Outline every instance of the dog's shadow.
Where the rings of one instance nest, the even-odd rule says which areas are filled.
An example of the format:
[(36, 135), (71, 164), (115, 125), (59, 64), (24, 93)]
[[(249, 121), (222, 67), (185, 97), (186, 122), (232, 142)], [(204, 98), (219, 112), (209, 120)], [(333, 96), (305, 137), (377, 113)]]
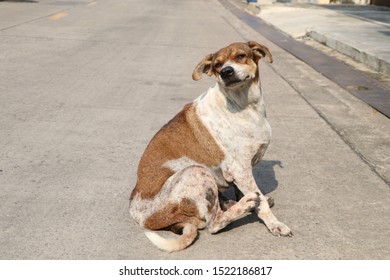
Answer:
[[(258, 165), (253, 168), (253, 175), (258, 187), (264, 195), (268, 194), (274, 191), (278, 186), (278, 182), (276, 178), (275, 172), (275, 168), (283, 168), (281, 161), (275, 160), (262, 160)], [(253, 213), (249, 215), (232, 223), (219, 232), (224, 232), (243, 225), (250, 223), (259, 222), (259, 218)], [(235, 200), (235, 193), (233, 188), (229, 188), (224, 194), (225, 197), (231, 199)]]
[(278, 182), (276, 178), (275, 171), (275, 167), (279, 168), (283, 168), (281, 161), (275, 160), (263, 160), (258, 165), (253, 168), (253, 175), (258, 186), (263, 194), (265, 195), (274, 191), (278, 186)]

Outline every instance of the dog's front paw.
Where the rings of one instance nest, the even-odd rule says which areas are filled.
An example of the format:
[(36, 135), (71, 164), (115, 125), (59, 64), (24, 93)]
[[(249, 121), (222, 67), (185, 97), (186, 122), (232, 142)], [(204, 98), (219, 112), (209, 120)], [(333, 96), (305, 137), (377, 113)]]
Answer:
[(272, 222), (269, 224), (267, 224), (267, 226), (269, 230), (274, 236), (278, 236), (278, 237), (282, 236), (286, 236), (290, 237), (294, 235), (293, 234), (291, 230), (284, 224), (278, 221), (276, 222)]

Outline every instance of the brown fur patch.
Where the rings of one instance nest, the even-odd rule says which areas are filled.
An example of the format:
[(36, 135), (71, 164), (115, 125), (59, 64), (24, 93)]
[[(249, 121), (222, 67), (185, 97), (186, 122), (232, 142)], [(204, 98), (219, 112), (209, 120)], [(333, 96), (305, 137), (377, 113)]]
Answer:
[(179, 204), (168, 203), (163, 209), (157, 212), (152, 214), (144, 223), (144, 227), (151, 230), (167, 229), (168, 228), (176, 232), (180, 232), (182, 225), (188, 223), (192, 224), (196, 226), (200, 225), (202, 222), (198, 209), (195, 204), (188, 199), (183, 197)]
[(130, 199), (140, 192), (142, 199), (154, 197), (160, 190), (162, 186), (168, 178), (174, 174), (171, 170), (163, 166), (167, 161), (181, 158), (185, 156), (192, 160), (210, 167), (219, 165), (224, 160), (224, 154), (205, 126), (201, 122), (196, 114), (194, 105), (192, 103), (185, 105), (182, 111), (178, 114), (159, 131), (153, 138), (147, 147), (140, 161), (137, 174), (138, 180)]

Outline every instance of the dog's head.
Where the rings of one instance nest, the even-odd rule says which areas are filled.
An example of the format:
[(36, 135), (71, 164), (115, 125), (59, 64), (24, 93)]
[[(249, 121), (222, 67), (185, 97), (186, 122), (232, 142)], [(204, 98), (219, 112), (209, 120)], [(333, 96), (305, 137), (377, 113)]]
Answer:
[(207, 55), (195, 68), (191, 77), (195, 80), (200, 80), (203, 73), (204, 73), (210, 76), (215, 75), (219, 83), (226, 87), (233, 87), (248, 82), (256, 81), (259, 77), (258, 72), (258, 61), (263, 57), (267, 57), (269, 63), (272, 63), (272, 56), (268, 48), (255, 42), (250, 41), (246, 43), (234, 43), (216, 52), (216, 53)]

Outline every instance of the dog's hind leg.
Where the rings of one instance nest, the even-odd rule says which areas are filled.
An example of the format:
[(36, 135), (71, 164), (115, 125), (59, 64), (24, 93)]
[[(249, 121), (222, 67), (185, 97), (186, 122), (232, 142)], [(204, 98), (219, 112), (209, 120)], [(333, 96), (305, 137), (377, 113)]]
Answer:
[(173, 226), (177, 233), (183, 225), (183, 232), (179, 237), (171, 239), (165, 239), (153, 232), (147, 233), (147, 237), (159, 248), (166, 251), (175, 251), (184, 249), (188, 246), (195, 240), (197, 229), (207, 227), (211, 233), (215, 233), (226, 226), (230, 223), (244, 216), (259, 205), (259, 196), (255, 193), (248, 193), (239, 201), (225, 212), (223, 212), (219, 204), (217, 183), (208, 168), (198, 165), (193, 165), (187, 167), (176, 173), (171, 177), (168, 184), (164, 186), (166, 197), (164, 201), (166, 205), (159, 211), (151, 215), (145, 222), (144, 226), (152, 230), (168, 228)]
[(242, 197), (239, 201), (224, 212), (219, 208), (215, 208), (211, 215), (210, 220), (207, 226), (210, 233), (215, 233), (222, 229), (232, 222), (239, 219), (243, 217), (255, 208), (259, 206), (259, 201), (260, 203), (259, 197), (257, 193), (249, 193)]
[[(234, 205), (244, 196), (240, 190), (234, 184), (234, 190), (236, 199), (234, 200), (229, 199), (225, 197), (224, 196), (222, 193), (219, 193), (219, 195), (220, 205), (223, 211), (226, 211)], [(267, 200), (270, 208), (271, 208), (275, 205), (274, 200), (272, 197), (265, 197)]]
[[(217, 183), (212, 174), (206, 167), (196, 165), (192, 165), (180, 171), (171, 181), (174, 185), (171, 192), (172, 197), (184, 199), (195, 206), (197, 210), (195, 217), (191, 218), (192, 223), (196, 221), (198, 229), (199, 228), (206, 226), (211, 233), (215, 233), (225, 227), (232, 222), (244, 216), (254, 209), (259, 207), (260, 200), (258, 194), (254, 192), (247, 194), (236, 203), (224, 212), (221, 209), (219, 201), (219, 195)], [(189, 222), (190, 215), (188, 213), (184, 216), (187, 220), (179, 222)]]
[(162, 206), (145, 220), (144, 226), (150, 230), (169, 229), (176, 233), (182, 234), (174, 238), (164, 238), (153, 232), (147, 232), (146, 235), (152, 243), (162, 250), (167, 251), (176, 251), (181, 250), (189, 246), (196, 238), (198, 229), (206, 227), (216, 208), (220, 209), (218, 199), (218, 188), (215, 180), (210, 171), (205, 167), (198, 165), (191, 165), (179, 171), (170, 177), (160, 194), (161, 198), (154, 200)]

